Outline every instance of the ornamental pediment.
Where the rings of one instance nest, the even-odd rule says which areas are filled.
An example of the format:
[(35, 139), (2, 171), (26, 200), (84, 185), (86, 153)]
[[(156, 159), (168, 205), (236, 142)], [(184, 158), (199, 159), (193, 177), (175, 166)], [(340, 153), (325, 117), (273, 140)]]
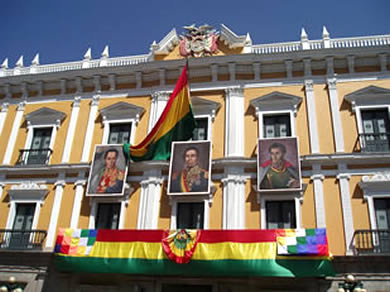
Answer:
[(25, 119), (26, 119), (29, 125), (48, 125), (59, 124), (66, 116), (66, 114), (60, 111), (59, 111), (45, 107), (25, 115)]
[(296, 111), (297, 108), (302, 101), (301, 97), (280, 92), (275, 91), (266, 95), (258, 97), (258, 98), (251, 100), (250, 104), (258, 111), (279, 110), (291, 110)]
[(376, 86), (369, 86), (351, 93), (345, 96), (345, 100), (352, 104), (353, 107), (358, 106), (367, 105), (390, 104), (390, 89), (380, 87)]
[(135, 119), (137, 122), (143, 113), (145, 111), (143, 107), (137, 106), (129, 103), (123, 102), (119, 102), (104, 108), (100, 110), (103, 120), (110, 120), (131, 119)]

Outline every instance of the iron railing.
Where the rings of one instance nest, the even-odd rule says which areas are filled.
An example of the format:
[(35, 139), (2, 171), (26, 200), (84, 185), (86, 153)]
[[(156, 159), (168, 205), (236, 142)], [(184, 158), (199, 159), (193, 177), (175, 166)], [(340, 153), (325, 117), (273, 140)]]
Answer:
[(370, 134), (364, 133), (360, 133), (362, 134), (359, 134), (360, 147), (362, 152), (390, 152), (390, 133), (374, 133)]
[(53, 151), (51, 149), (47, 148), (44, 148), (40, 149), (20, 149), (19, 152), (19, 156), (17, 162), (18, 165), (44, 165), (48, 164), (51, 155)]
[(356, 230), (354, 233), (352, 242), (354, 254), (357, 255), (365, 255), (386, 254), (390, 254), (390, 229), (384, 230), (379, 229), (377, 230)]
[(46, 237), (47, 233), (45, 230), (20, 230), (0, 229), (0, 249), (17, 250), (38, 250), (42, 249), (42, 245)]

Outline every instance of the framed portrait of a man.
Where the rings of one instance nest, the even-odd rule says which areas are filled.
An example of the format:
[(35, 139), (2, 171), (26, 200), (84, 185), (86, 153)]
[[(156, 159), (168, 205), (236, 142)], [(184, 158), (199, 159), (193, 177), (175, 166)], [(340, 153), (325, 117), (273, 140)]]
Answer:
[(108, 145), (96, 145), (90, 170), (86, 195), (89, 196), (119, 196), (123, 194), (125, 186), (125, 182), (127, 175), (127, 163), (122, 149), (122, 145), (118, 144), (112, 144)]
[(210, 193), (210, 182), (211, 160), (211, 141), (191, 141), (187, 142), (173, 142), (172, 145), (168, 184), (168, 195), (181, 195), (186, 194), (190, 195), (201, 194), (206, 194)]
[(285, 138), (258, 139), (258, 155), (257, 159), (258, 179), (258, 191), (298, 191), (302, 189), (302, 185), (300, 165), (299, 157), (298, 142), (296, 137), (283, 137)]

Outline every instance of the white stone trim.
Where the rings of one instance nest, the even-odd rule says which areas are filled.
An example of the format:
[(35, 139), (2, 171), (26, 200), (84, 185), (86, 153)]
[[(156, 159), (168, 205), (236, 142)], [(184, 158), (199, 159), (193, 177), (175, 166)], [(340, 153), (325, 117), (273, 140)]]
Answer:
[[(258, 192), (258, 201), (260, 204), (260, 229), (266, 229), (267, 224), (266, 207), (266, 203), (270, 201), (294, 201), (295, 206), (296, 228), (302, 228), (302, 206), (301, 208), (302, 200), (302, 195), (299, 193), (293, 192), (295, 193), (287, 194), (267, 194)], [(256, 186), (253, 187), (256, 189)]]
[(311, 153), (320, 153), (320, 147), (319, 143), (318, 130), (317, 115), (315, 99), (313, 85), (313, 80), (305, 80), (304, 82), (305, 88), (307, 108), (307, 112), (309, 125), (309, 131), (310, 141)]
[(163, 181), (161, 177), (161, 172), (156, 170), (156, 171), (151, 170), (145, 172), (144, 176), (149, 177), (141, 182), (141, 193), (139, 207), (138, 212), (137, 229), (158, 229), (158, 215), (160, 202), (161, 192), (161, 188)]
[(129, 142), (130, 144), (134, 144), (135, 138), (135, 134), (137, 122), (135, 119), (124, 119), (122, 120), (103, 120), (103, 131), (102, 144), (108, 144), (108, 140), (110, 132), (110, 125), (113, 124), (131, 123), (131, 127), (130, 132), (131, 130)]
[(73, 143), (74, 137), (75, 132), (78, 119), (78, 117), (80, 109), (80, 102), (81, 98), (79, 97), (75, 97), (74, 100), (72, 107), (72, 110), (67, 133), (66, 140), (62, 157), (62, 163), (65, 163), (69, 162)]
[(99, 103), (100, 95), (96, 95), (92, 97), (91, 105), (88, 119), (87, 130), (85, 136), (84, 144), (83, 149), (81, 160), (81, 162), (88, 162), (91, 148), (91, 144), (94, 130), (95, 122), (96, 117)]
[(351, 201), (350, 196), (350, 190), (349, 183), (350, 175), (348, 174), (342, 173), (336, 176), (339, 181), (341, 201), (341, 204), (343, 215), (344, 232), (345, 236), (346, 254), (352, 254), (352, 241), (354, 232), (353, 217)]
[(74, 183), (75, 185), (75, 193), (72, 211), (70, 226), (70, 228), (78, 228), (78, 225), (81, 207), (83, 195), (84, 193), (84, 187), (87, 181), (83, 180), (78, 180)]
[(33, 230), (37, 228), (38, 221), (41, 207), (48, 192), (47, 185), (39, 185), (35, 183), (31, 182), (25, 182), (20, 184), (11, 186), (10, 190), (8, 192), (10, 199), (10, 208), (7, 219), (6, 229), (12, 229), (16, 213), (16, 203), (35, 203), (36, 205), (32, 225), (31, 229)]
[(65, 184), (66, 184), (64, 180), (60, 180), (55, 183), (55, 195), (52, 208), (50, 220), (48, 229), (47, 234), (46, 243), (45, 247), (53, 247), (55, 238), (58, 220), (59, 215), (61, 207), (61, 205), (63, 194)]
[(223, 184), (223, 192), (222, 229), (245, 229), (245, 188), (248, 177), (243, 175), (244, 171), (242, 168), (233, 167), (229, 167), (225, 172), (226, 177), (221, 180)]
[(326, 219), (325, 208), (324, 197), (323, 182), (324, 176), (321, 174), (315, 174), (311, 176), (311, 180), (313, 181), (314, 191), (315, 210), (316, 218), (316, 227), (319, 228), (326, 228)]
[(4, 126), (6, 118), (8, 111), (9, 103), (7, 102), (3, 102), (2, 107), (0, 114), (0, 136), (1, 136)]
[(225, 119), (225, 157), (240, 156), (244, 156), (245, 143), (244, 114), (244, 91), (242, 87), (230, 87), (225, 90), (225, 102), (226, 106)]
[(157, 92), (153, 92), (151, 97), (152, 101), (151, 104), (149, 121), (148, 132), (150, 132), (160, 117), (160, 116), (164, 109), (168, 101), (170, 94), (169, 92), (159, 91)]
[(10, 164), (16, 141), (17, 136), (21, 123), (23, 116), (25, 106), (26, 102), (20, 102), (18, 106), (16, 114), (12, 128), (8, 141), (8, 143), (5, 154), (3, 160), (3, 164), (8, 165)]
[(336, 152), (344, 152), (344, 143), (343, 130), (340, 115), (339, 104), (338, 100), (337, 85), (336, 86), (337, 79), (335, 78), (329, 78), (327, 81), (328, 85), (328, 89), (331, 108), (332, 121), (333, 127), (333, 131), (336, 149)]

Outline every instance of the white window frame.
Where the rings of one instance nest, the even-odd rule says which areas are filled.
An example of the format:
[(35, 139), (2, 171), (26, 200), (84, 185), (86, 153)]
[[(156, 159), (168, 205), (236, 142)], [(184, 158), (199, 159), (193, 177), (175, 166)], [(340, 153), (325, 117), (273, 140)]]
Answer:
[[(27, 123), (27, 135), (25, 143), (24, 149), (31, 149), (31, 145), (34, 135), (34, 129), (52, 128), (49, 148), (53, 151), (57, 132), (62, 120), (67, 116), (64, 113), (45, 107), (30, 113), (25, 116)], [(52, 156), (51, 154), (47, 162), (49, 164), (51, 160)]]
[(46, 185), (38, 185), (37, 183), (29, 182), (25, 182), (17, 185), (12, 185), (8, 192), (10, 199), (10, 208), (9, 213), (7, 218), (6, 229), (12, 229), (14, 224), (16, 213), (17, 204), (27, 203), (31, 203), (35, 204), (35, 208), (33, 220), (31, 230), (36, 230), (37, 228), (41, 207), (43, 205), (45, 197), (48, 193), (48, 189)]
[(169, 196), (171, 208), (171, 218), (170, 229), (172, 230), (176, 230), (177, 228), (177, 207), (178, 203), (202, 203), (203, 201), (204, 207), (204, 212), (203, 216), (204, 220), (203, 225), (203, 230), (205, 230), (209, 229), (210, 211), (210, 210), (212, 203), (212, 195), (208, 196), (208, 195), (204, 196), (179, 195), (175, 196)]
[(125, 102), (119, 102), (104, 108), (100, 110), (103, 122), (103, 129), (102, 144), (108, 144), (108, 139), (110, 131), (110, 125), (112, 124), (127, 123), (131, 123), (131, 130), (129, 142), (130, 144), (134, 144), (136, 127), (137, 127), (141, 116), (144, 111), (144, 108)]
[(368, 204), (368, 208), (369, 214), (371, 231), (377, 229), (377, 226), (375, 210), (374, 199), (385, 198), (390, 200), (390, 172), (386, 172), (384, 173), (378, 173), (371, 176), (363, 176), (362, 181), (358, 184), (363, 191), (363, 195)]
[(217, 111), (220, 107), (220, 103), (202, 98), (197, 96), (195, 96), (191, 98), (192, 103), (192, 107), (195, 119), (200, 118), (207, 118), (208, 127), (207, 131), (207, 139), (204, 141), (211, 141), (213, 136), (212, 130), (213, 128), (213, 123), (215, 120), (216, 113)]
[(250, 103), (255, 110), (258, 121), (258, 138), (264, 138), (263, 128), (264, 120), (264, 116), (273, 116), (285, 114), (288, 114), (290, 118), (291, 137), (296, 137), (296, 117), (299, 104), (303, 101), (301, 97), (288, 94), (276, 91), (275, 91), (266, 95), (255, 98)]
[(119, 221), (118, 226), (118, 230), (120, 229), (124, 229), (124, 224), (125, 220), (126, 210), (128, 206), (130, 196), (134, 190), (126, 184), (125, 189), (125, 195), (121, 197), (90, 197), (90, 206), (91, 206), (89, 219), (89, 223), (88, 228), (91, 229), (95, 229), (96, 218), (97, 214), (98, 206), (99, 203), (121, 203)]
[(388, 109), (389, 119), (390, 117), (390, 89), (374, 86), (369, 86), (351, 93), (345, 96), (344, 99), (351, 104), (352, 110), (356, 115), (356, 120), (358, 133), (359, 137), (359, 141), (362, 148), (365, 147), (364, 143), (364, 139), (361, 138), (360, 134), (364, 134), (363, 127), (363, 122), (361, 112), (363, 110), (371, 110)]
[(267, 202), (278, 201), (294, 201), (295, 205), (296, 229), (302, 228), (302, 209), (301, 205), (303, 200), (302, 194), (298, 193), (294, 193), (292, 194), (259, 194), (258, 200), (260, 204), (261, 208), (260, 213), (261, 211), (260, 225), (260, 229), (267, 229), (267, 225), (266, 204)]
[(117, 120), (104, 120), (103, 123), (104, 126), (103, 131), (102, 144), (108, 144), (108, 140), (110, 132), (110, 126), (116, 124), (122, 124), (131, 123), (129, 142), (129, 143), (134, 145), (136, 125), (139, 123), (135, 120), (137, 119), (121, 119)]

